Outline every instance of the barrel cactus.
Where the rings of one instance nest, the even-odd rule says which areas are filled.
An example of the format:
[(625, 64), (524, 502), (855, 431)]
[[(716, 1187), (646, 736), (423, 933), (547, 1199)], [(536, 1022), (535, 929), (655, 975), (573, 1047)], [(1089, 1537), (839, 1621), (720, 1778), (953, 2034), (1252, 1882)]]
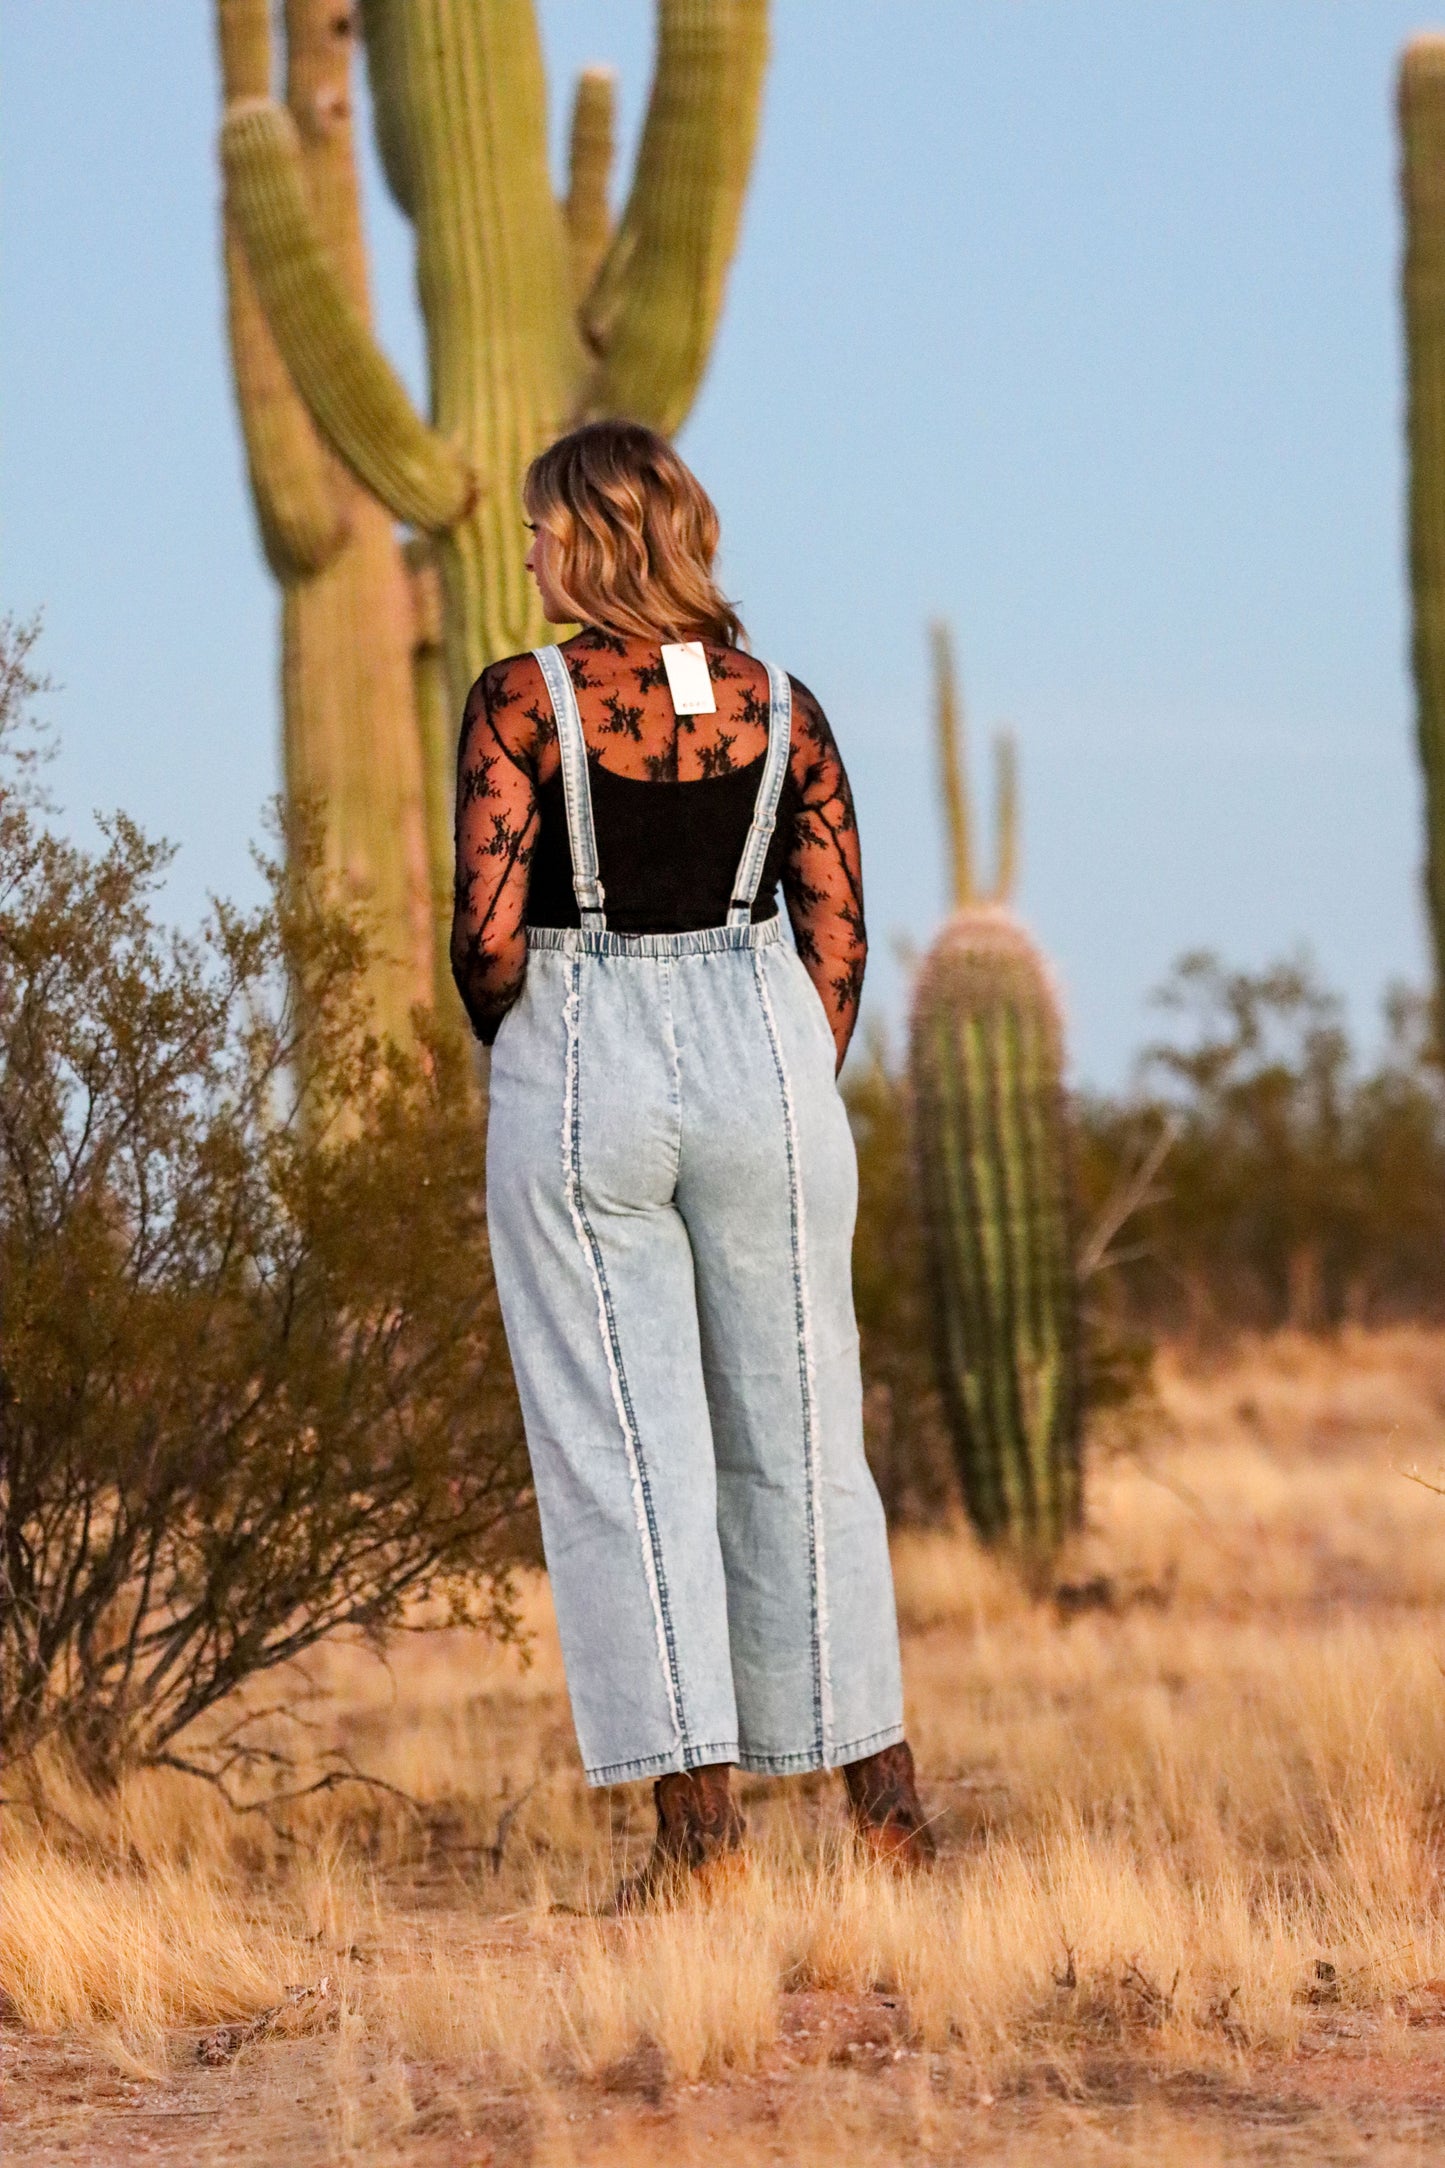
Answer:
[(1013, 1553), (1031, 1579), (1041, 1580), (1081, 1508), (1079, 1305), (1069, 1198), (1061, 1016), (1044, 960), (1012, 910), (1016, 819), (1011, 748), (1000, 747), (997, 865), (991, 889), (976, 882), (963, 754), (961, 709), (948, 631), (938, 625), (933, 634), (941, 786), (948, 818), (954, 909), (918, 970), (911, 1020), (910, 1063), (916, 1154), (939, 1379), (965, 1503), (982, 1538)]
[(1415, 40), (1404, 53), (1399, 84), (1405, 247), (1403, 286), (1408, 393), (1409, 553), (1413, 610), (1413, 659), (1419, 751), (1424, 775), (1427, 837), (1425, 883), (1439, 988), (1445, 1001), (1445, 37), (1434, 35)]
[[(364, 311), (328, 245), (307, 170), (304, 133), (292, 108), (254, 84), (229, 99), (222, 135), (226, 212), (287, 378), (323, 443), (386, 514), (428, 536), (440, 579), (447, 698), (452, 715), (488, 659), (535, 644), (547, 634), (525, 566), (520, 481), (530, 458), (571, 423), (621, 413), (671, 434), (686, 415), (707, 363), (738, 231), (756, 134), (767, 45), (767, 0), (657, 0), (657, 62), (631, 190), (615, 223), (608, 198), (614, 92), (610, 71), (588, 70), (574, 102), (568, 187), (559, 201), (549, 177), (545, 79), (533, 0), (362, 0), (361, 19), (379, 144), (390, 189), (415, 228), (419, 292), (428, 344), (432, 413), (424, 420), (372, 337)], [(446, 833), (434, 810), (450, 791), (452, 747), (427, 728), (432, 838)]]

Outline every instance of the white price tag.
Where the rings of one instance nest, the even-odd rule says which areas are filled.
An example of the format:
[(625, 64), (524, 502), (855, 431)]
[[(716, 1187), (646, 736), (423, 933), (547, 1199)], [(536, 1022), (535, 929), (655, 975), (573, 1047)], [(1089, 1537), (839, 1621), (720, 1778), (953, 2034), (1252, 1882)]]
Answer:
[(661, 645), (661, 654), (675, 711), (678, 715), (716, 713), (716, 704), (704, 649), (700, 641), (683, 643), (669, 643)]

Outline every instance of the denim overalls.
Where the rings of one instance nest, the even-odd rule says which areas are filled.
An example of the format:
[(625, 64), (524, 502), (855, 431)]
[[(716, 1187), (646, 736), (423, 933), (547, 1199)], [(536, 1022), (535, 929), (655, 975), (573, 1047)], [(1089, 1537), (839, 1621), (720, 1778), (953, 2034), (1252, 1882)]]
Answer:
[(554, 708), (581, 930), (531, 928), (525, 989), (496, 1038), (489, 1089), (488, 1214), (496, 1277), (524, 1415), (576, 1729), (589, 1782), (606, 1785), (724, 1761), (773, 1774), (839, 1766), (903, 1737), (898, 1643), (883, 1514), (863, 1453), (859, 1356), (850, 1277), (857, 1169), (824, 1009), (779, 920), (750, 920), (789, 756), (791, 684), (770, 667), (769, 750), (726, 924), (702, 932), (626, 937), (606, 932), (583, 734), (567, 665), (554, 647), (537, 651)]

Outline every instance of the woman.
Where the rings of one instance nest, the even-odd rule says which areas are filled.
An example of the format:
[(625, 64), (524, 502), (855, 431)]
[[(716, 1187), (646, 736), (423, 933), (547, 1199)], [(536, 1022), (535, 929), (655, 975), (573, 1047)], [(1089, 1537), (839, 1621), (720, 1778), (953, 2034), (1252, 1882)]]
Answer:
[[(639, 1902), (687, 1868), (709, 1877), (742, 1843), (731, 1767), (774, 1774), (841, 1766), (858, 1832), (878, 1854), (907, 1862), (932, 1852), (903, 1730), (896, 1625), (882, 1512), (865, 1460), (850, 1266), (857, 1170), (836, 1077), (856, 1019), (866, 951), (857, 838), (848, 783), (824, 715), (807, 689), (742, 652), (742, 626), (712, 578), (719, 526), (711, 500), (666, 441), (636, 424), (601, 421), (568, 434), (532, 463), (523, 494), (533, 540), (527, 562), (549, 622), (584, 627), (565, 644), (493, 663), (470, 693), (460, 745), (453, 970), (474, 1029), (492, 1054), (487, 1203), (495, 1270), (525, 1421), (577, 1732), (589, 1783), (654, 1778), (659, 1830), (648, 1865), (618, 1901)], [(781, 940), (777, 884), (782, 883), (797, 948)]]

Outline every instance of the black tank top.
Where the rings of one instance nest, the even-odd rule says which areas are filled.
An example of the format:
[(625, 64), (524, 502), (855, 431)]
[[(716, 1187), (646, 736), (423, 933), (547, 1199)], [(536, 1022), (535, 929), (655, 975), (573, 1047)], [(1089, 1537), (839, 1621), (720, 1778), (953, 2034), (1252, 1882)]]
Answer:
[[(617, 775), (593, 758), (588, 763), (599, 864), (608, 930), (624, 934), (690, 932), (724, 924), (766, 756), (722, 775), (686, 781), (660, 781)], [(537, 793), (539, 824), (528, 889), (526, 921), (535, 926), (577, 927), (579, 922), (560, 770), (541, 785)], [(785, 779), (776, 822), (751, 916), (755, 923), (776, 916), (778, 887), (800, 798), (791, 773)]]

